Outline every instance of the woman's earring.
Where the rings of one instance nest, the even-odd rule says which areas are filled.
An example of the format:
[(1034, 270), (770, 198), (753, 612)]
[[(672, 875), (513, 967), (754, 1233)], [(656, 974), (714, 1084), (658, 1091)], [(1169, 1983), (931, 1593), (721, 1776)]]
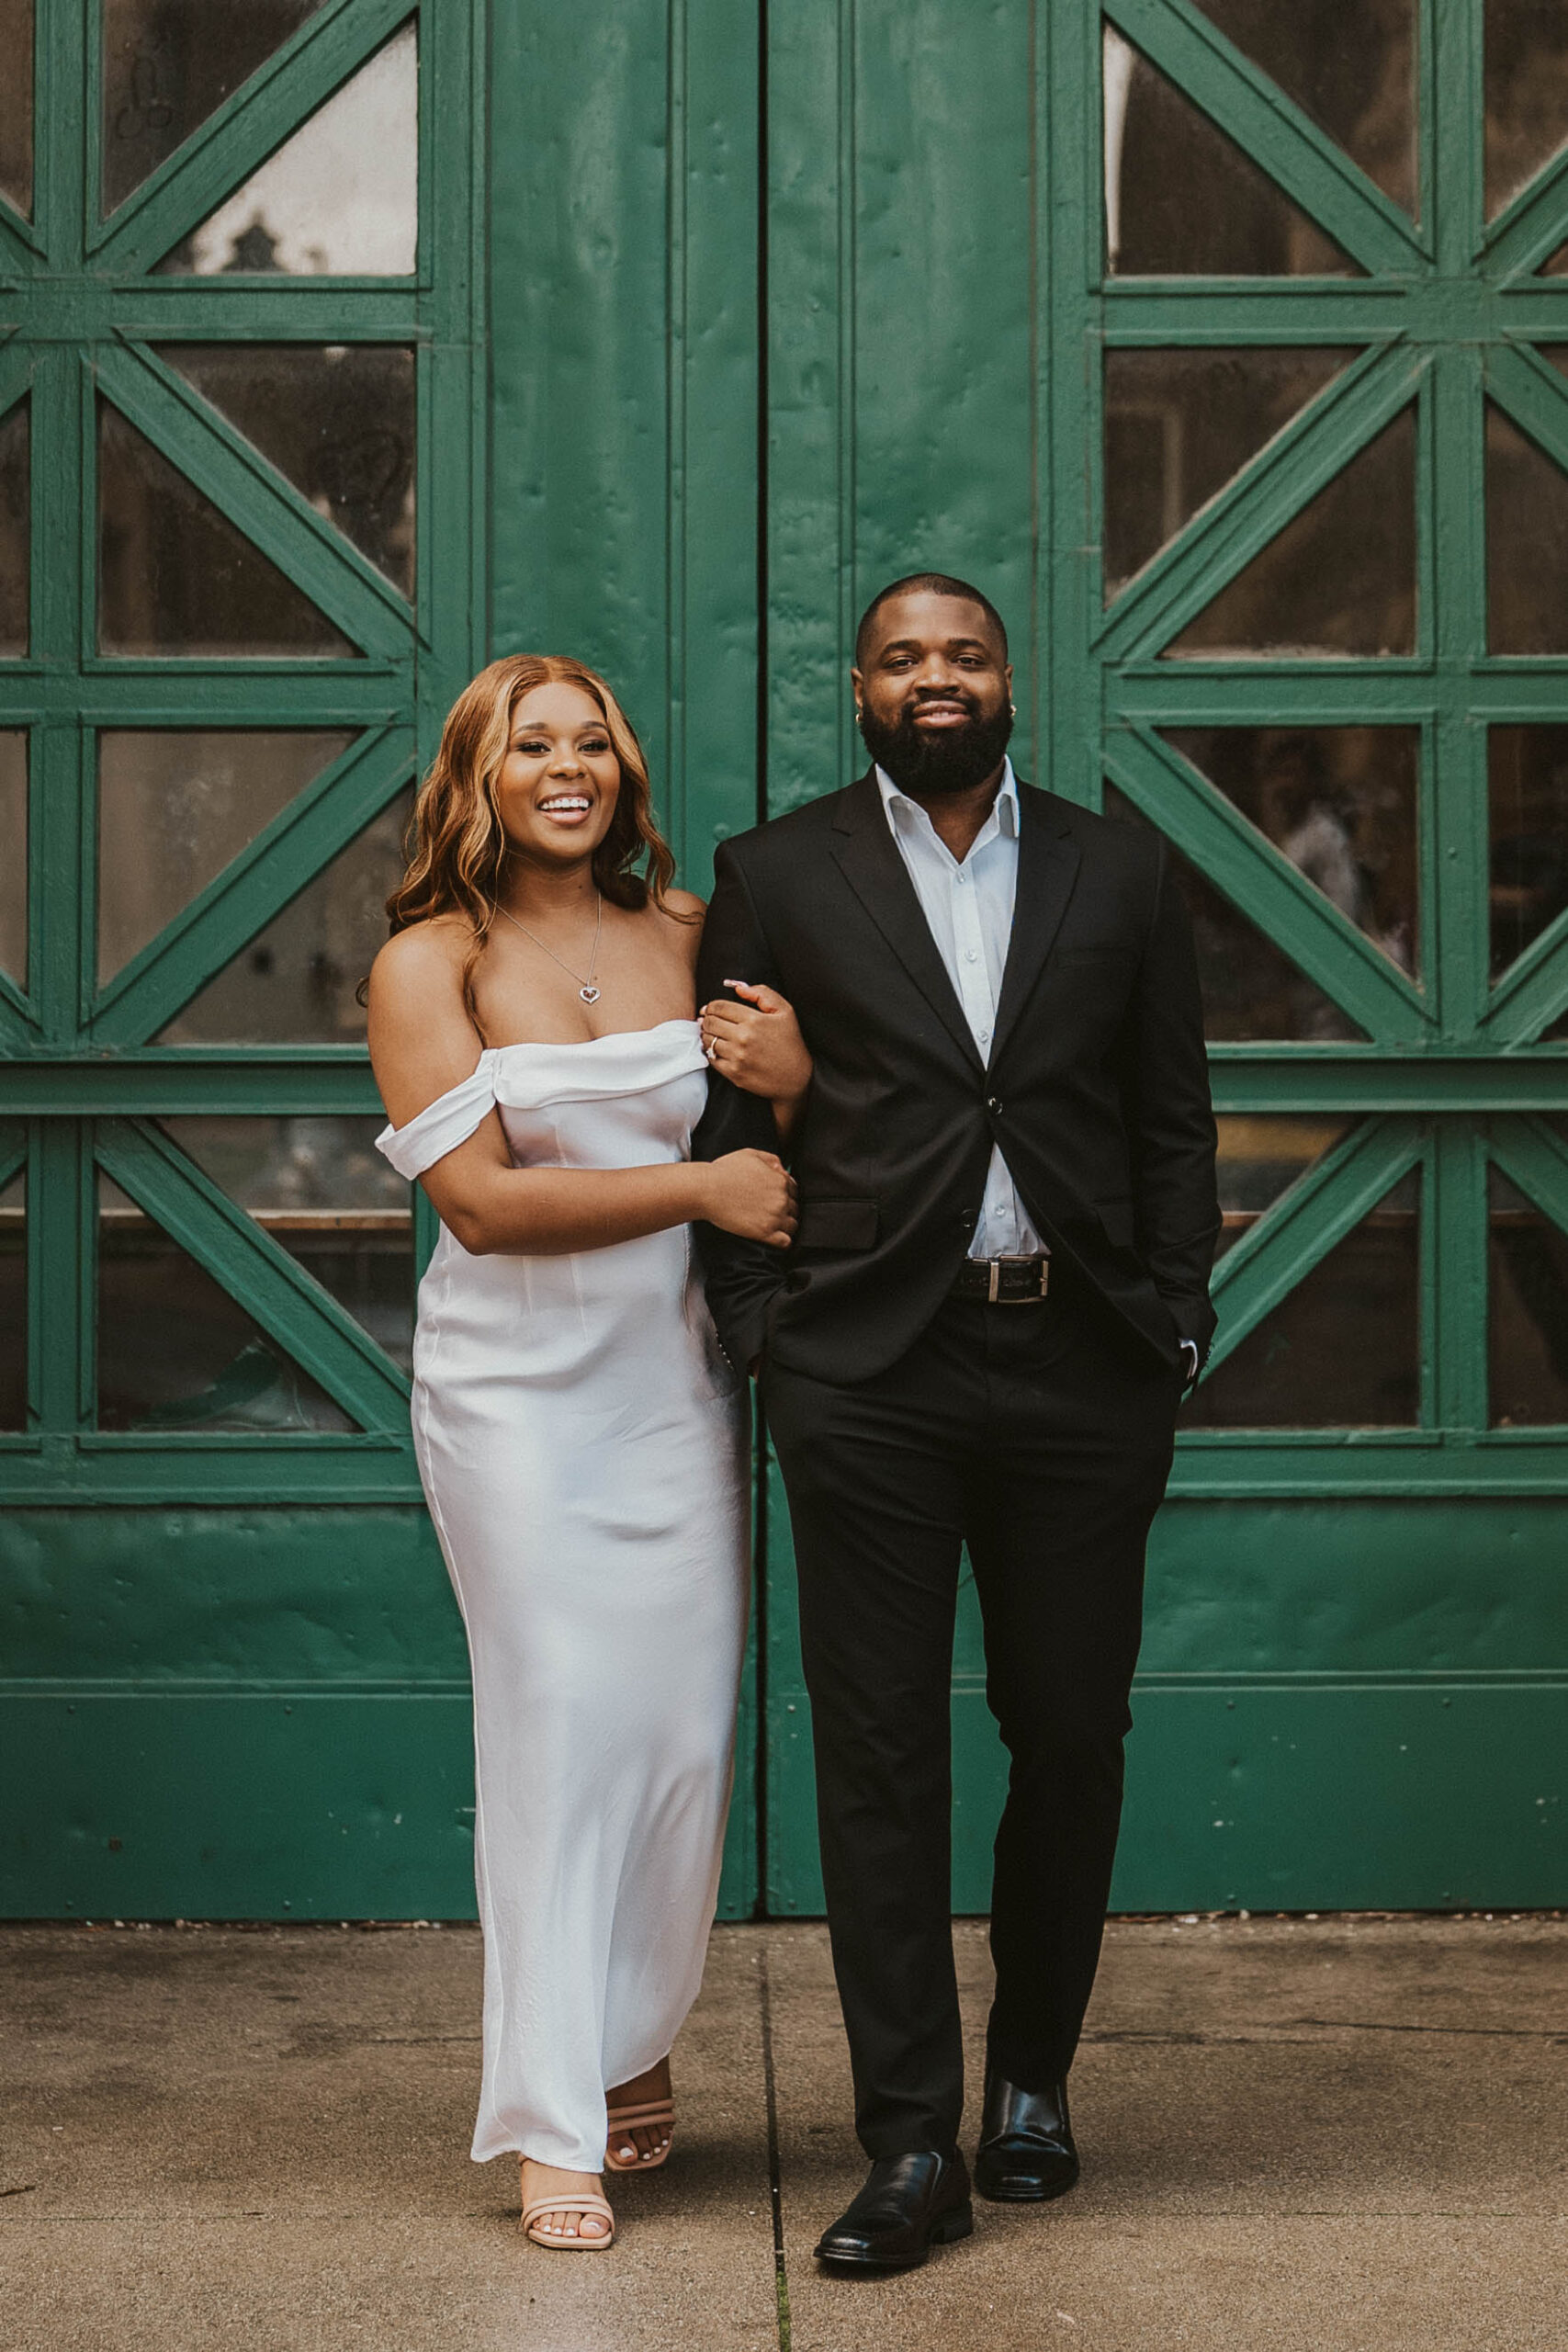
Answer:
[(1010, 703), (1010, 713), (1015, 718), (1017, 715), (1017, 707), (1016, 703)]

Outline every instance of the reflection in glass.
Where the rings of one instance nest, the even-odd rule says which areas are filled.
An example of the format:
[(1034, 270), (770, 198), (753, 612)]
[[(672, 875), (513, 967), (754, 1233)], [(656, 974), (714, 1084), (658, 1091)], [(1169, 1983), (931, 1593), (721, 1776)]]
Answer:
[(384, 1123), (379, 1117), (305, 1116), (169, 1118), (163, 1123), (172, 1140), (310, 1272), (403, 1370), (411, 1370), (414, 1311), (414, 1278), (411, 1188), (375, 1149), (374, 1139)]
[(0, 417), (0, 657), (25, 658), (29, 646), (29, 410), (25, 400)]
[(405, 792), (362, 832), (167, 1025), (158, 1043), (363, 1043), (367, 1018), (355, 994), (388, 932), (385, 902), (405, 870), (401, 842), (412, 808), (412, 792)]
[(247, 0), (240, 6), (213, 6), (213, 0), (103, 0), (103, 137), (102, 197), (104, 211), (111, 211), (161, 164), (319, 7), (324, 0)]
[(351, 1430), (353, 1422), (273, 1338), (264, 1334), (231, 1295), (100, 1171), (97, 1327), (98, 1426), (101, 1430), (176, 1432), (264, 1431), (281, 1433)]
[(1412, 1171), (1371, 1214), (1322, 1259), (1200, 1386), (1184, 1409), (1183, 1423), (1190, 1428), (1414, 1427), (1419, 1419), (1418, 1350), (1418, 1241), (1419, 1171)]
[(1568, 1422), (1568, 1238), (1494, 1164), (1489, 1170), (1489, 1303), (1488, 1333), (1490, 1420), (1493, 1427), (1536, 1426)]
[(1525, 655), (1568, 652), (1568, 476), (1497, 408), (1488, 402), (1486, 423), (1486, 522), (1489, 650), (1495, 653)]
[(1104, 567), (1107, 602), (1346, 365), (1347, 353), (1303, 346), (1283, 348), (1110, 348), (1105, 358)]
[(1484, 0), (1485, 217), (1494, 218), (1546, 164), (1568, 139), (1568, 16), (1560, 0)]
[(1104, 167), (1108, 273), (1113, 277), (1360, 275), (1341, 247), (1314, 224), (1243, 151), (1146, 59), (1108, 26), (1104, 38)]
[(1415, 0), (1295, 0), (1285, 7), (1277, 0), (1196, 0), (1201, 10), (1394, 200), (1411, 213), (1416, 209)]
[(98, 976), (105, 983), (229, 865), (293, 798), (345, 752), (354, 740), (352, 730), (106, 730), (98, 737)]
[(1414, 727), (1169, 729), (1166, 740), (1214, 785), (1335, 907), (1403, 970), (1414, 977), (1417, 967), (1417, 790), (1420, 736)]
[[(27, 1428), (27, 1358), (26, 1177), (20, 1174), (0, 1190), (0, 1430), (19, 1431)], [(5, 1151), (4, 1137), (0, 1133), (0, 1151)]]
[(1490, 972), (1495, 981), (1568, 905), (1568, 725), (1493, 726), (1488, 733)]
[(1568, 242), (1556, 250), (1541, 266), (1540, 275), (1553, 277), (1568, 275)]
[(413, 352), (400, 345), (166, 345), (159, 355), (181, 373), (412, 601), (414, 575), (415, 384)]
[(0, 968), (21, 989), (28, 985), (28, 737), (24, 731), (0, 730), (0, 842), (5, 845), (0, 855)]
[[(1211, 1041), (1365, 1040), (1365, 1033), (1201, 872), (1174, 848), (1168, 848), (1168, 862), (1191, 921), (1203, 1001), (1205, 1036)], [(1125, 796), (1107, 783), (1103, 797), (1107, 816), (1145, 824), (1148, 821)]]
[(6, 60), (6, 70), (0, 77), (0, 194), (25, 218), (31, 218), (33, 174), (34, 0), (0, 0), (0, 54)]
[(1224, 1222), (1215, 1254), (1221, 1258), (1244, 1237), (1291, 1185), (1346, 1136), (1352, 1123), (1347, 1117), (1259, 1114), (1219, 1116), (1217, 1177)]
[(405, 26), (197, 230), (158, 265), (160, 272), (197, 275), (276, 273), (405, 277), (415, 270), (417, 243), (417, 40), (413, 24)]
[(119, 413), (99, 400), (99, 647), (104, 652), (212, 658), (290, 655), (344, 656), (355, 650), (314, 605)]
[(1168, 649), (1168, 655), (1399, 655), (1414, 651), (1416, 625), (1415, 412), (1406, 408), (1355, 457), (1236, 576)]

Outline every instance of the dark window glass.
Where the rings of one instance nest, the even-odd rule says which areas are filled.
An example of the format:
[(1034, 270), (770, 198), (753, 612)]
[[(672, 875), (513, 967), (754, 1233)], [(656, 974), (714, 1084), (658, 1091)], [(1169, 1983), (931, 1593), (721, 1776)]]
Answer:
[(1400, 655), (1414, 651), (1416, 632), (1415, 413), (1407, 408), (1362, 449), (1194, 619), (1168, 650), (1173, 656), (1321, 655)]
[(355, 739), (349, 730), (105, 730), (98, 738), (98, 966), (100, 981), (107, 981), (212, 881), (288, 803), (347, 749)]
[(25, 658), (29, 648), (29, 506), (30, 486), (29, 416), (28, 403), (23, 400), (0, 419), (0, 657)]
[(161, 273), (180, 274), (411, 276), (417, 262), (418, 40), (412, 23), (402, 28), (204, 221), (157, 266)]
[(169, 1136), (218, 1184), (309, 1272), (402, 1369), (411, 1369), (414, 1313), (414, 1271), (410, 1186), (373, 1147), (384, 1123), (380, 1117), (294, 1115), (259, 1118), (175, 1117), (163, 1122)]
[[(1286, 956), (1262, 930), (1179, 852), (1169, 850), (1170, 867), (1191, 919), (1203, 1001), (1205, 1035), (1212, 1041), (1364, 1040), (1367, 1034)], [(1116, 787), (1106, 785), (1105, 813), (1126, 821), (1148, 821)]]
[(103, 202), (106, 212), (118, 205), (321, 6), (324, 0), (243, 0), (243, 6), (215, 6), (215, 0), (103, 0)]
[(25, 218), (31, 218), (33, 176), (34, 0), (0, 0), (0, 51), (6, 59), (6, 71), (0, 74), (0, 194)]
[(1497, 1427), (1568, 1423), (1568, 1238), (1495, 1165), (1489, 1170), (1489, 1305), (1488, 1339), (1491, 1423)]
[(1413, 1427), (1418, 1420), (1418, 1177), (1414, 1171), (1309, 1272), (1200, 1386), (1183, 1412), (1184, 1426), (1198, 1428)]
[(167, 345), (161, 353), (412, 601), (414, 583), (415, 378), (413, 352), (400, 345)]
[(1505, 656), (1568, 652), (1568, 476), (1498, 409), (1488, 402), (1486, 424), (1486, 526), (1489, 649)]
[(1485, 207), (1488, 219), (1494, 217), (1548, 164), (1568, 138), (1568, 13), (1561, 0), (1484, 0)]
[(1113, 28), (1106, 28), (1104, 56), (1104, 171), (1108, 270), (1113, 276), (1359, 276), (1352, 261), (1212, 119)]
[(105, 1430), (340, 1432), (354, 1427), (343, 1411), (270, 1336), (263, 1334), (239, 1304), (164, 1230), (99, 1173), (98, 1426)]
[(1346, 354), (1324, 349), (1180, 349), (1109, 348), (1105, 360), (1105, 590), (1108, 601), (1344, 367)]
[(217, 658), (278, 655), (346, 656), (355, 650), (324, 615), (118, 411), (99, 401), (99, 646), (107, 653)]
[(1493, 726), (1488, 734), (1491, 975), (1495, 980), (1568, 905), (1568, 726)]
[(413, 801), (405, 792), (313, 879), (161, 1033), (159, 1043), (357, 1043), (366, 1037), (366, 1015), (356, 992), (388, 932), (385, 902), (405, 870), (402, 842)]
[(1197, 0), (1204, 14), (1277, 83), (1397, 203), (1414, 213), (1416, 199), (1415, 81), (1416, 17), (1414, 0)]
[(1345, 1136), (1352, 1123), (1344, 1117), (1250, 1114), (1221, 1116), (1218, 1120), (1217, 1180), (1224, 1223), (1215, 1255), (1221, 1257), (1244, 1238), (1283, 1193)]
[(1220, 789), (1303, 875), (1401, 969), (1413, 976), (1417, 969), (1417, 797), (1420, 742), (1418, 730), (1408, 727), (1172, 729), (1169, 742)]
[[(21, 1431), (27, 1427), (27, 1349), (28, 1338), (26, 1248), (27, 1228), (25, 1176), (19, 1175), (0, 1189), (0, 1430)], [(0, 1152), (5, 1152), (4, 1137), (0, 1136)]]

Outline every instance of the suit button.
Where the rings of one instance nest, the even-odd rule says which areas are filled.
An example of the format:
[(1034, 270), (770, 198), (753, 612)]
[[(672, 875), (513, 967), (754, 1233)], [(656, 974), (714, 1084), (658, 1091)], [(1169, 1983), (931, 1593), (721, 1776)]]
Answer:
[(986, 1108), (994, 1115), (1000, 1115), (1003, 1107), (999, 1099), (995, 1097), (987, 1098)]

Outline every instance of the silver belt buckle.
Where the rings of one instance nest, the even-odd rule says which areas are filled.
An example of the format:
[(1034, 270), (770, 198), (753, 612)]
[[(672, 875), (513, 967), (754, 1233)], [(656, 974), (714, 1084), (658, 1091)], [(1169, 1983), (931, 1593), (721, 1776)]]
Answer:
[[(1033, 1303), (1048, 1295), (1049, 1269), (1049, 1256), (1043, 1256), (1036, 1260), (1032, 1257), (993, 1258), (987, 1261), (988, 1272), (987, 1304), (1020, 1304)], [(1016, 1298), (1002, 1299), (1000, 1293), (1001, 1271), (1004, 1265), (1012, 1263), (1038, 1265), (1039, 1289)]]

